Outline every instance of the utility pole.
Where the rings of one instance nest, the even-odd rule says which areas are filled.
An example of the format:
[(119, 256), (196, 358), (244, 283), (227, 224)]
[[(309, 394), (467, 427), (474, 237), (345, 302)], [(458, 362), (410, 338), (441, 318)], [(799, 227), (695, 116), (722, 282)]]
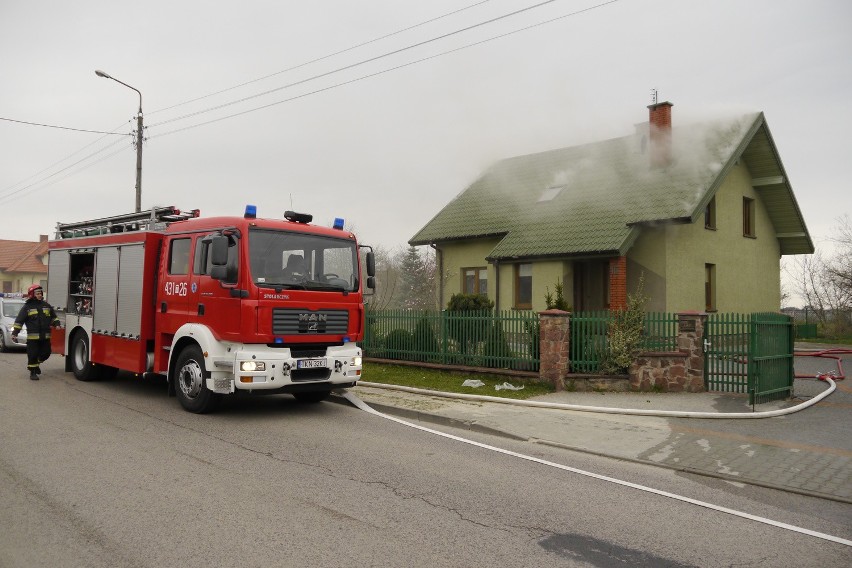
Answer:
[(135, 212), (141, 212), (141, 189), (142, 167), (143, 122), (142, 99), (142, 95), (139, 90), (119, 80), (100, 70), (95, 71), (97, 76), (111, 79), (137, 92), (139, 96), (139, 104), (137, 118), (137, 135), (136, 144), (137, 158), (136, 163)]

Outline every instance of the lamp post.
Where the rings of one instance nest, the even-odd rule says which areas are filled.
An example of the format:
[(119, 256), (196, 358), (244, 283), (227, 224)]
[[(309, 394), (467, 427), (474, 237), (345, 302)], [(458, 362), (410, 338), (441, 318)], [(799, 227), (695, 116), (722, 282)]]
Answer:
[(143, 120), (142, 105), (142, 95), (139, 90), (119, 80), (100, 70), (95, 70), (96, 75), (100, 77), (111, 79), (135, 91), (139, 94), (139, 105), (137, 117), (137, 138), (136, 183), (135, 212), (141, 212), (141, 187), (142, 165)]

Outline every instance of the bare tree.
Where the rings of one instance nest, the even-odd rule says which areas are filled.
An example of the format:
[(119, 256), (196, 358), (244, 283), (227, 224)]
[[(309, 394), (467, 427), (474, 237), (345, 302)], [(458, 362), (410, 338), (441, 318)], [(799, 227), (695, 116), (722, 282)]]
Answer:
[(831, 240), (836, 244), (836, 251), (826, 258), (818, 249), (813, 255), (796, 257), (792, 264), (784, 267), (788, 274), (792, 277), (796, 291), (806, 302), (806, 309), (812, 310), (823, 330), (827, 335), (846, 334), (852, 329), (850, 318), (852, 311), (852, 227), (849, 216), (839, 218)]

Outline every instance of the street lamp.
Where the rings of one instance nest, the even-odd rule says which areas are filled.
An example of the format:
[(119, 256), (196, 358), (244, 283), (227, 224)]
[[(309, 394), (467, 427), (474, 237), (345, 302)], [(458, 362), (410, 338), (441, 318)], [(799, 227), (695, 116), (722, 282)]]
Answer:
[(135, 212), (141, 212), (141, 186), (142, 164), (143, 121), (142, 104), (142, 95), (139, 90), (119, 80), (100, 70), (95, 70), (96, 75), (100, 77), (111, 79), (135, 91), (139, 94), (139, 106), (137, 118), (137, 151), (136, 174), (136, 193)]

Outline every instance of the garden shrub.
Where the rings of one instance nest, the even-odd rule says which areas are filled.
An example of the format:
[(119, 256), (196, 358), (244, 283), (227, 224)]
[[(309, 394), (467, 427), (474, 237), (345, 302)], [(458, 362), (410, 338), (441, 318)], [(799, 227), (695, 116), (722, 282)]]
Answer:
[(608, 327), (608, 346), (601, 362), (601, 371), (605, 374), (623, 374), (627, 372), (631, 364), (638, 354), (644, 328), (645, 313), (644, 306), (648, 299), (644, 294), (644, 276), (641, 276), (635, 293), (627, 295), (627, 309), (616, 312)]
[(406, 330), (402, 329), (394, 329), (388, 333), (385, 339), (385, 347), (388, 355), (395, 358), (404, 359), (410, 358), (410, 354), (414, 345), (414, 336)]

